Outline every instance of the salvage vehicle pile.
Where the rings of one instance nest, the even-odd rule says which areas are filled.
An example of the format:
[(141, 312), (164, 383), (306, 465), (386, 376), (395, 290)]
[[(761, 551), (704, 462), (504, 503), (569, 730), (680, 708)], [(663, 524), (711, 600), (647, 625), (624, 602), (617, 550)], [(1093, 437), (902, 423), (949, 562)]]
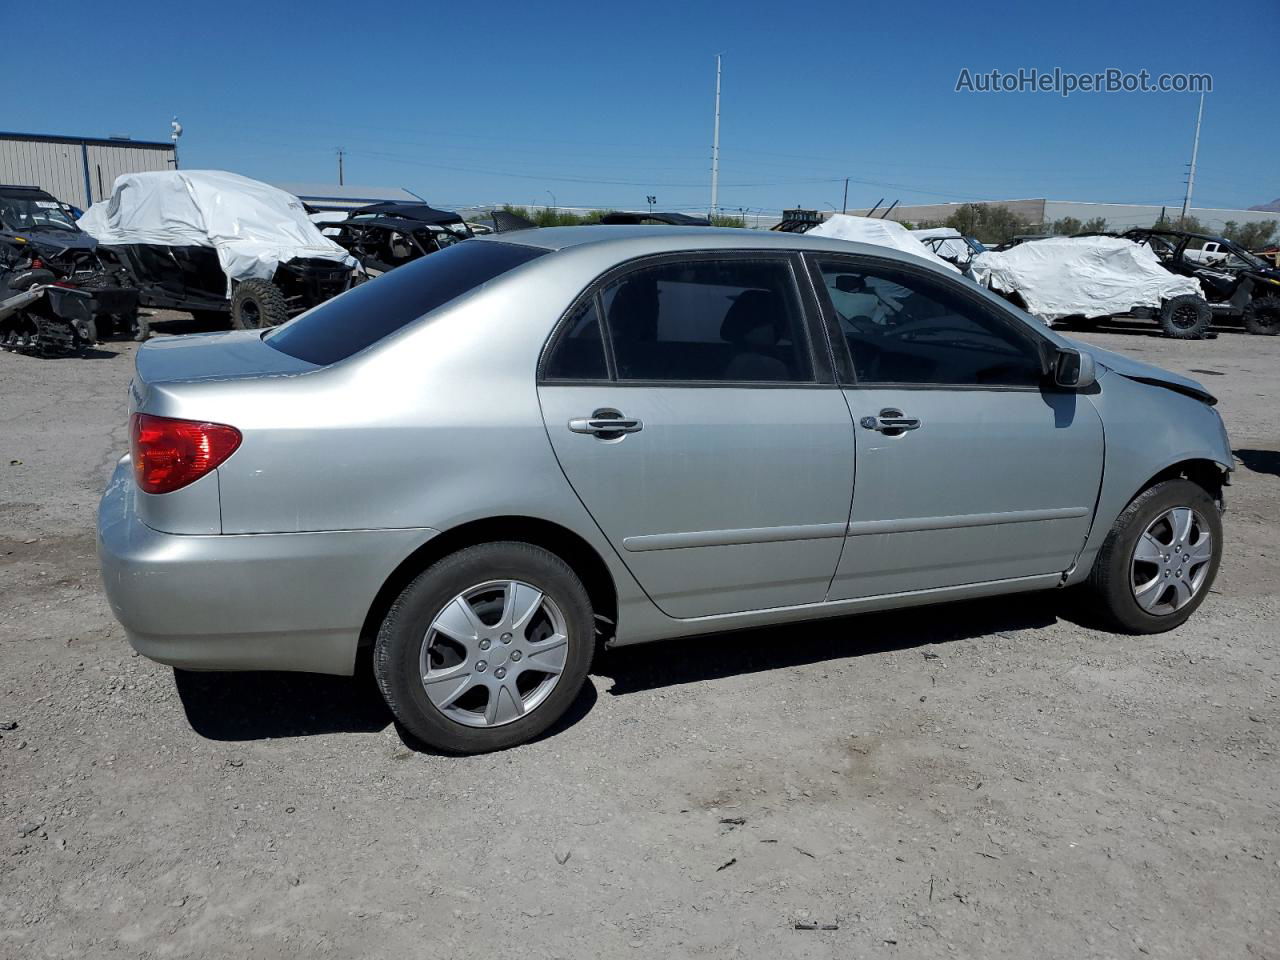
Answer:
[(46, 192), (34, 187), (0, 185), (0, 347), (41, 356), (56, 356), (74, 352), (117, 330), (145, 340), (146, 324), (138, 319), (138, 294), (124, 287), (119, 273), (104, 262), (95, 240), (76, 225), (73, 211)]

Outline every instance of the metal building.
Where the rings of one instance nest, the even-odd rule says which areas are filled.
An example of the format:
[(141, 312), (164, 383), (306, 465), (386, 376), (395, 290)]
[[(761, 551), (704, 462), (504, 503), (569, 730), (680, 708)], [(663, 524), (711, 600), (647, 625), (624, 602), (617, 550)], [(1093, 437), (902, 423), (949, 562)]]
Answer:
[(175, 148), (171, 142), (140, 141), (122, 137), (98, 138), (0, 132), (0, 183), (38, 186), (56, 197), (81, 209), (109, 196), (115, 179), (121, 174), (173, 169), (175, 162)]

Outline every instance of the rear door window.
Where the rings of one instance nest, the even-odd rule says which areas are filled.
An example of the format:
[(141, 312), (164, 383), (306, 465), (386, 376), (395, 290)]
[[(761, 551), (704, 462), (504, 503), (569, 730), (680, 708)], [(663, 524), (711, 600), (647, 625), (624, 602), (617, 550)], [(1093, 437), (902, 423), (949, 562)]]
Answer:
[(799, 299), (790, 263), (784, 260), (727, 258), (665, 263), (638, 268), (600, 291), (619, 380), (710, 382), (812, 382), (814, 377)]
[(513, 269), (547, 253), (536, 247), (492, 241), (467, 240), (412, 262), (365, 283), (311, 310), (305, 315), (267, 334), (265, 343), (293, 357), (319, 365), (328, 365), (346, 359), (439, 307)]

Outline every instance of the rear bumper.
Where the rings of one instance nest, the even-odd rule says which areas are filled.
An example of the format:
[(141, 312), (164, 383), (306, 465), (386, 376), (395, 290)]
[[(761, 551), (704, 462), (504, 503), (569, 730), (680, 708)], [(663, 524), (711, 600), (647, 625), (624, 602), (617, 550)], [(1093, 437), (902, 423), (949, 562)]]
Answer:
[(114, 613), (136, 651), (158, 662), (192, 670), (292, 670), (348, 675), (353, 672), (360, 630), (378, 591), (401, 562), (437, 533), (430, 528), (248, 535), (180, 535), (163, 533), (146, 526), (135, 512), (136, 489), (128, 456), (120, 461), (99, 506), (97, 543), (104, 586)]

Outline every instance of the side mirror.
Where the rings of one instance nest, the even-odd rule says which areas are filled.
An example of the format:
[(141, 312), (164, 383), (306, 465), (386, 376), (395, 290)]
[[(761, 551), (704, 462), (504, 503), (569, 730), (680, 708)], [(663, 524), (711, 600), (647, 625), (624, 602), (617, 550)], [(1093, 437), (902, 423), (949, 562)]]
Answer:
[(1077, 391), (1087, 389), (1096, 383), (1096, 364), (1091, 354), (1069, 349), (1063, 349), (1058, 352), (1054, 368), (1054, 381), (1057, 386)]

